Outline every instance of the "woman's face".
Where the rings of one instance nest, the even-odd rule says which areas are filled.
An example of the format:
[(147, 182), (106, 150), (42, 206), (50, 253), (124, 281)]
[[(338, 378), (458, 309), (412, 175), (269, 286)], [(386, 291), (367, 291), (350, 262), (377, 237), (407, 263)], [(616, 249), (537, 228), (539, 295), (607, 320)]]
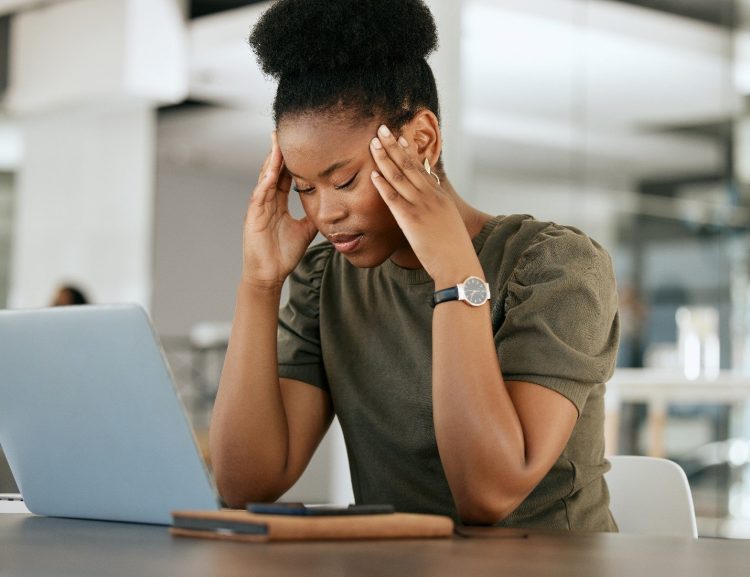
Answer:
[(332, 119), (326, 116), (296, 115), (280, 122), (277, 131), (279, 145), (287, 169), (292, 175), (293, 189), (298, 191), (304, 211), (319, 231), (355, 266), (365, 268), (378, 266), (389, 258), (402, 267), (417, 269), (420, 265), (389, 209), (372, 183), (370, 175), (376, 166), (368, 148), (380, 124), (378, 120), (356, 124), (347, 119)]

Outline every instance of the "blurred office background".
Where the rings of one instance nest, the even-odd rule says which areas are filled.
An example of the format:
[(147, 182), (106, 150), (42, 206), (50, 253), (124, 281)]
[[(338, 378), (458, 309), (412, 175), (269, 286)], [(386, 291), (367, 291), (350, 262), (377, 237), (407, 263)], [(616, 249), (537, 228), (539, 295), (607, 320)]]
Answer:
[[(745, 403), (750, 390), (750, 0), (429, 0), (439, 26), (440, 48), (431, 60), (441, 90), (446, 169), (459, 192), (490, 214), (526, 213), (582, 228), (611, 251), (618, 276), (623, 331), (618, 370), (608, 392), (608, 452), (662, 455), (679, 461), (689, 474), (703, 536), (750, 537), (750, 424)], [(219, 0), (0, 0), (0, 308), (47, 306), (61, 282), (77, 283), (94, 302), (136, 301), (149, 308), (202, 443), (219, 375), (241, 264), (241, 227), (246, 203), (269, 145), (273, 85), (260, 74), (245, 37), (269, 2)], [(292, 496), (311, 501), (346, 501), (351, 498), (343, 440), (335, 426)], [(0, 492), (11, 483), (0, 464)]]

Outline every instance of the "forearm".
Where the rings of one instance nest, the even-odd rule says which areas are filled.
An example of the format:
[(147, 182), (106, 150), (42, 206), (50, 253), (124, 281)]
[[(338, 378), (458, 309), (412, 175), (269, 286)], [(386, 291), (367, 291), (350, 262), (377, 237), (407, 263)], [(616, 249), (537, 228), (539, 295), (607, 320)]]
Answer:
[(243, 281), (238, 288), (234, 320), (210, 427), (210, 447), (213, 466), (220, 492), (227, 502), (236, 501), (243, 505), (245, 501), (275, 499), (282, 490), (288, 462), (289, 446), (288, 425), (279, 383), (276, 341), (280, 290), (256, 289)]
[(506, 516), (524, 499), (543, 474), (525, 437), (520, 418), (502, 375), (493, 338), (488, 303), (478, 308), (455, 301), (439, 304), (433, 314), (433, 409), (437, 443), (444, 469), (461, 517), (470, 522), (492, 522)]

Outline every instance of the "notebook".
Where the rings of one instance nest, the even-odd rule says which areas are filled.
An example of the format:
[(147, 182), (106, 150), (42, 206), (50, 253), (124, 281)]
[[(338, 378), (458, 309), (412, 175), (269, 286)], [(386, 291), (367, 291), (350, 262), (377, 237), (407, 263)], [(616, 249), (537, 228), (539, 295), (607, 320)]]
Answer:
[(219, 510), (219, 501), (172, 378), (162, 350), (147, 313), (138, 305), (126, 305), (78, 306), (8, 311), (0, 311), (0, 441), (27, 508), (39, 515), (171, 525), (171, 511), (188, 509)]
[(453, 536), (454, 524), (449, 516), (407, 513), (361, 514), (335, 516), (311, 516), (260, 514), (239, 510), (228, 510), (216, 512), (194, 511), (177, 511), (173, 512), (174, 522), (171, 532), (174, 536), (213, 539), (223, 539), (251, 542), (380, 539), (447, 538)]

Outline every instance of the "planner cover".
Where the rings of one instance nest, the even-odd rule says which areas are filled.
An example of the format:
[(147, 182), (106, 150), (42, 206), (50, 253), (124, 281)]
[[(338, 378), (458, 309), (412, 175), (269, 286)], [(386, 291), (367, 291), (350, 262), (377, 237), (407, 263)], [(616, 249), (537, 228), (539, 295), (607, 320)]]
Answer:
[(375, 539), (428, 538), (451, 537), (455, 523), (447, 516), (405, 513), (362, 515), (324, 516), (263, 515), (240, 510), (204, 511), (173, 511), (173, 524), (170, 530), (174, 536), (256, 542), (284, 541)]

